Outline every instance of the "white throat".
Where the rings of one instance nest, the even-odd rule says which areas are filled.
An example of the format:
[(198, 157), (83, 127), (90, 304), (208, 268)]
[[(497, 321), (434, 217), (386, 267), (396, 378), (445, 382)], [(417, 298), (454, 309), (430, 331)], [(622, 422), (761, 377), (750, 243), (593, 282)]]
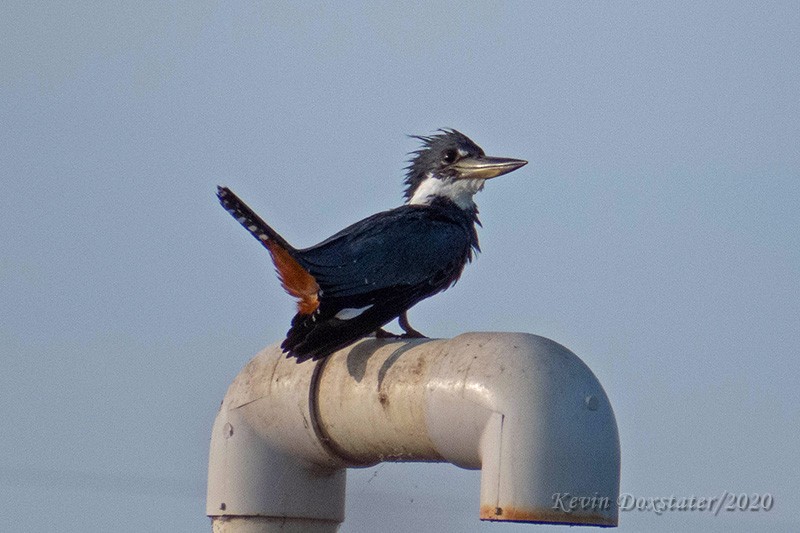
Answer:
[(431, 203), (435, 197), (441, 197), (449, 199), (462, 209), (470, 209), (476, 207), (473, 198), (474, 194), (483, 189), (485, 180), (481, 179), (441, 179), (429, 173), (426, 177), (419, 185), (411, 198), (407, 202), (409, 205), (418, 204), (426, 205)]

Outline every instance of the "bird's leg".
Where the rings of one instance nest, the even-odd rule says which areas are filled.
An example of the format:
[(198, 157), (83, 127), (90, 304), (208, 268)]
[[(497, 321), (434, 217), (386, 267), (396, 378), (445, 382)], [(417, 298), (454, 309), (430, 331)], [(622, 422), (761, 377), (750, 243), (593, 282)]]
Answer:
[(406, 311), (401, 314), (398, 319), (398, 323), (405, 333), (400, 337), (407, 338), (427, 338), (424, 334), (414, 329), (409, 323)]
[(390, 332), (385, 330), (382, 328), (378, 328), (375, 332), (375, 338), (380, 339), (396, 338), (400, 338), (402, 336)]

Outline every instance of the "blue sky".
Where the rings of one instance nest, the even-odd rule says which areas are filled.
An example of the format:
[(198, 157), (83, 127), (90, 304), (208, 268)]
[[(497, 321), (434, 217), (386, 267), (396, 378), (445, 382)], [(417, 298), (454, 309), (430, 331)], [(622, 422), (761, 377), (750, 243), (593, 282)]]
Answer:
[[(411, 322), (430, 336), (447, 337), (466, 331), (524, 331), (553, 338), (581, 356), (602, 382), (616, 412), (622, 447), (622, 491), (645, 497), (771, 493), (776, 499), (772, 511), (713, 517), (696, 513), (621, 513), (621, 531), (798, 531), (800, 325), (800, 11), (793, 2), (757, 3), (435, 3), (431, 5), (373, 2), (338, 5), (279, 3), (5, 3), (0, 8), (0, 156), (3, 191), (0, 213), (0, 412), (0, 491), (6, 520), (18, 531), (196, 531), (205, 529), (204, 492), (210, 427), (227, 386), (251, 356), (284, 335), (294, 308), (274, 277), (268, 256), (214, 201), (215, 184), (228, 184), (297, 247), (311, 245), (360, 218), (400, 204), (406, 154), (417, 146), (408, 136), (454, 126), (492, 154), (528, 159), (528, 167), (493, 181), (476, 198), (482, 212), (481, 253), (456, 287), (412, 309)], [(483, 524), (478, 521), (478, 474), (447, 465), (389, 464), (349, 473), (347, 517), (341, 531), (564, 531), (540, 526)]]

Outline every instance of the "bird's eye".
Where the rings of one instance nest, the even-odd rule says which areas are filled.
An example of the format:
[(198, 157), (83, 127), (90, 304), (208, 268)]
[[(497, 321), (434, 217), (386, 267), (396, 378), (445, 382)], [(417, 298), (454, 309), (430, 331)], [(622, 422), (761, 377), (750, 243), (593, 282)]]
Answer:
[(444, 153), (443, 160), (444, 164), (449, 164), (453, 163), (456, 159), (458, 154), (456, 150), (449, 150)]

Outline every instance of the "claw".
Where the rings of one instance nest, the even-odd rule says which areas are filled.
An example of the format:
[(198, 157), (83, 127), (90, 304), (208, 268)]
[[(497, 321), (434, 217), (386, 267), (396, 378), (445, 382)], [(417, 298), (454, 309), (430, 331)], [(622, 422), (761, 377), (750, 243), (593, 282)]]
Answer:
[(375, 338), (381, 339), (400, 338), (403, 336), (396, 334), (387, 331), (382, 328), (378, 328), (375, 332)]
[(398, 319), (398, 323), (405, 333), (400, 336), (402, 338), (429, 338), (423, 334), (412, 327), (409, 322), (406, 311), (401, 314)]

